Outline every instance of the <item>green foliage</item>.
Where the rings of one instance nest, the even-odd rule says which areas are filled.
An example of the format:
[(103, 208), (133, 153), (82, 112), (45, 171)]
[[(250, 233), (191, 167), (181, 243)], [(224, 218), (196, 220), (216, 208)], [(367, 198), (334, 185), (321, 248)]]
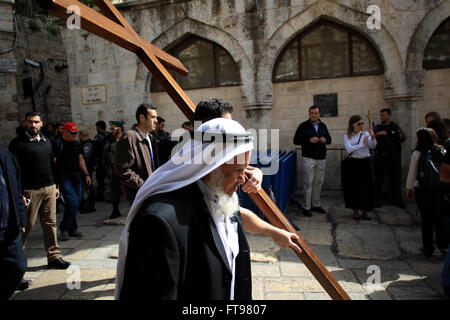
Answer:
[[(37, 31), (41, 30), (41, 26), (38, 22), (48, 25), (44, 28), (50, 33), (55, 36), (59, 34), (60, 30), (58, 24), (56, 23), (59, 19), (47, 14), (47, 12), (43, 9), (38, 0), (31, 0), (33, 9), (32, 16), (29, 22), (29, 28), (33, 31)], [(27, 1), (16, 1), (15, 10), (16, 13), (24, 15), (29, 16), (28, 6), (25, 5)], [(88, 6), (92, 8), (95, 6), (94, 0), (78, 0)]]
[(47, 31), (53, 35), (53, 36), (57, 36), (59, 34), (60, 28), (59, 30), (59, 25), (53, 21), (54, 22), (48, 22), (47, 27)]
[(29, 28), (33, 31), (38, 31), (40, 30), (40, 26), (38, 22), (36, 20), (32, 19), (30, 20), (29, 21)]

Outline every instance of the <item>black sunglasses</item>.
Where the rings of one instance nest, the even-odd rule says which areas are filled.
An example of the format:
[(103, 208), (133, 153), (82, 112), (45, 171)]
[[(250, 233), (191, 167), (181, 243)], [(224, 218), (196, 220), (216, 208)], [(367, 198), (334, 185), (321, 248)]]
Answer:
[(355, 125), (360, 126), (364, 125), (364, 122), (360, 122)]

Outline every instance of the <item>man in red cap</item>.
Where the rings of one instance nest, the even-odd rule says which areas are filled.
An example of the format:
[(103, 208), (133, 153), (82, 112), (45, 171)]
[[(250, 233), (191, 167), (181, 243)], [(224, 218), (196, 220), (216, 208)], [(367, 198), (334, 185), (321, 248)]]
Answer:
[(65, 204), (65, 209), (63, 218), (60, 224), (60, 240), (64, 241), (68, 240), (72, 237), (80, 238), (84, 235), (77, 231), (78, 227), (76, 220), (81, 197), (81, 190), (82, 186), (81, 179), (83, 175), (87, 185), (91, 186), (91, 180), (84, 160), (82, 154), (82, 149), (79, 142), (76, 138), (78, 131), (76, 124), (72, 122), (67, 122), (62, 126), (63, 133), (58, 145), (56, 152), (56, 166), (57, 178)]

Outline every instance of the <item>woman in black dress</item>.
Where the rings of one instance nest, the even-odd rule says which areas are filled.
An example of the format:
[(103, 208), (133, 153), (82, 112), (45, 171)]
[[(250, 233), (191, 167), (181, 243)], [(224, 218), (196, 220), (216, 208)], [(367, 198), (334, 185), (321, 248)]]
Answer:
[[(367, 213), (373, 210), (374, 206), (374, 191), (370, 149), (376, 148), (376, 139), (372, 130), (364, 131), (363, 128), (364, 123), (360, 115), (352, 115), (349, 120), (347, 132), (344, 135), (344, 143), (348, 156), (346, 168), (343, 173), (343, 186), (345, 207), (353, 209), (353, 218), (356, 220), (362, 219), (367, 220), (371, 220)], [(362, 211), (362, 216), (359, 215), (359, 210)]]

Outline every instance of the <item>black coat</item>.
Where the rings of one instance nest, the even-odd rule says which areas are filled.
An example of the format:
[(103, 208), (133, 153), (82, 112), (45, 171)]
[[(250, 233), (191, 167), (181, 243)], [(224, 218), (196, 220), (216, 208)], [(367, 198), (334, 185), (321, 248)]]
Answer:
[[(146, 200), (130, 226), (129, 240), (122, 287), (120, 294), (120, 299), (131, 299), (208, 300), (229, 300), (232, 276), (218, 231), (203, 199), (203, 194), (195, 183), (169, 193), (155, 195)], [(238, 215), (239, 253), (236, 259), (236, 269), (234, 300), (251, 300), (251, 276), (249, 247)]]
[[(325, 124), (319, 120), (318, 129), (317, 133), (313, 125), (310, 120), (306, 120), (299, 125), (296, 131), (293, 141), (295, 145), (302, 145), (302, 156), (310, 158), (317, 160), (322, 160), (326, 158), (326, 145), (327, 144), (331, 144), (332, 139)], [(314, 137), (319, 137), (317, 138), (325, 137), (326, 139), (326, 144), (324, 144), (320, 142), (315, 143), (311, 143), (310, 139)]]
[[(20, 177), (20, 167), (15, 157), (7, 150), (1, 147), (0, 148), (0, 190), (1, 194), (0, 201), (0, 244), (7, 238), (10, 239), (15, 239), (20, 229), (26, 225), (26, 219), (25, 207), (22, 196), (22, 191)], [(10, 186), (13, 193), (12, 198), (10, 195), (8, 190)], [(15, 205), (17, 211), (13, 210)], [(10, 238), (9, 236), (11, 232), (12, 236)], [(12, 202), (13, 199), (14, 205)]]

